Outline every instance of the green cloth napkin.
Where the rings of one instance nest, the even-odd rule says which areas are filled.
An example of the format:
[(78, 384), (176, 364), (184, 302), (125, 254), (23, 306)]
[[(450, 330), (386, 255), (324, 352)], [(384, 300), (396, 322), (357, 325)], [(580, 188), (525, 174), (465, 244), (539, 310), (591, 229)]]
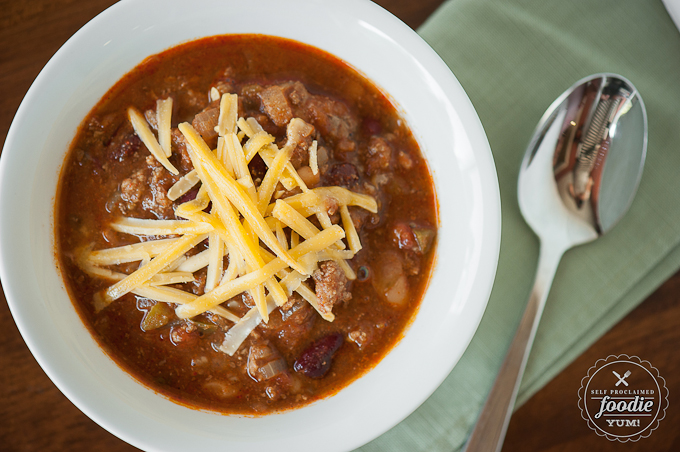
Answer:
[(534, 0), (449, 0), (418, 30), (454, 72), (477, 110), (493, 151), (501, 189), (503, 226), (500, 259), (495, 284), (483, 320), (464, 356), (439, 389), (413, 414), (386, 434), (363, 447), (361, 451), (451, 451), (461, 447), (478, 415), (520, 319), (532, 285), (538, 257), (538, 241), (520, 215), (516, 192), (519, 166), (528, 141), (540, 117), (553, 100), (578, 79), (597, 72), (615, 72), (627, 77), (639, 90), (647, 107), (649, 126), (647, 161), (639, 190), (629, 213), (610, 233), (595, 242), (568, 251), (558, 269), (520, 389), (518, 404), (524, 402), (676, 271), (680, 264), (680, 126), (680, 36), (660, 0), (580, 0), (558, 1)]

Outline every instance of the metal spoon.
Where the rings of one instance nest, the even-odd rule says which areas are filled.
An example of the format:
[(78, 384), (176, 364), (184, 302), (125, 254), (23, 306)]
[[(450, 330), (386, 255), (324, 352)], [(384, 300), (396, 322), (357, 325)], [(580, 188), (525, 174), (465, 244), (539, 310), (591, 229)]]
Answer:
[(466, 452), (493, 452), (501, 449), (521, 380), (549, 290), (562, 255), (571, 247), (592, 241), (610, 230), (628, 209), (637, 190), (645, 159), (647, 142), (647, 120), (645, 107), (638, 92), (629, 81), (619, 75), (603, 73), (590, 76), (579, 81), (559, 97), (546, 111), (536, 129), (523, 160), (518, 181), (518, 198), (521, 212), (540, 240), (540, 256), (534, 285), (520, 324), (479, 418), (466, 446)]

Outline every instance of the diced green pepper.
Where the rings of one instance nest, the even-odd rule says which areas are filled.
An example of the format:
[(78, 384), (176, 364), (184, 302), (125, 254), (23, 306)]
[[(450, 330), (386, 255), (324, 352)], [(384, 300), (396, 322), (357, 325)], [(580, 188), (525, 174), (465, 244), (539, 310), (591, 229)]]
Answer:
[(210, 334), (214, 333), (217, 329), (217, 325), (210, 323), (200, 321), (190, 320), (202, 333), (206, 334)]
[(431, 245), (435, 235), (435, 231), (431, 229), (427, 228), (413, 228), (413, 232), (421, 252), (426, 253), (429, 249)]
[(171, 320), (174, 314), (173, 309), (166, 303), (160, 302), (151, 307), (142, 320), (141, 327), (144, 331), (148, 331), (160, 328), (168, 324)]

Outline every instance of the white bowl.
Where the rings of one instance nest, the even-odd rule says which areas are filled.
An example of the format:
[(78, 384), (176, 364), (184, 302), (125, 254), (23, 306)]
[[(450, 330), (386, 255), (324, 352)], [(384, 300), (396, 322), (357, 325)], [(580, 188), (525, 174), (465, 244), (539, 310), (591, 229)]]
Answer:
[[(115, 5), (88, 23), (55, 54), (34, 82), (21, 105), (9, 131), (0, 162), (0, 275), (12, 314), (33, 355), (58, 388), (91, 419), (120, 438), (143, 450), (242, 450), (256, 446), (271, 446), (277, 450), (316, 451), (348, 450), (363, 445), (400, 422), (429, 397), (456, 364), (474, 334), (486, 305), (495, 273), (500, 243), (500, 198), (492, 156), (483, 128), (466, 94), (446, 65), (420, 37), (394, 17), (369, 1), (275, 0), (242, 1), (228, 0), (129, 0)], [(103, 94), (122, 76), (145, 58), (179, 43), (204, 36), (228, 33), (259, 33), (276, 35), (308, 43), (334, 54), (360, 70), (395, 99), (420, 144), (434, 174), (440, 209), (438, 258), (426, 298), (407, 334), (377, 367), (334, 396), (298, 410), (258, 418), (220, 415), (179, 406), (138, 383), (120, 368), (98, 347), (72, 306), (54, 262), (53, 204), (60, 167), (78, 125)]]

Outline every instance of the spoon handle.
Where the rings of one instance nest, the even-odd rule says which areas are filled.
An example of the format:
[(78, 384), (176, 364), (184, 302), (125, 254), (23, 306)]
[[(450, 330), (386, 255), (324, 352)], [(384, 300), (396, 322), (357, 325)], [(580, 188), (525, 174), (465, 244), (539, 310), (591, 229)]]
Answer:
[(529, 300), (514, 338), (510, 346), (475, 427), (470, 436), (465, 448), (465, 452), (500, 452), (514, 406), (521, 379), (551, 284), (560, 260), (567, 248), (558, 243), (542, 242), (536, 276)]

